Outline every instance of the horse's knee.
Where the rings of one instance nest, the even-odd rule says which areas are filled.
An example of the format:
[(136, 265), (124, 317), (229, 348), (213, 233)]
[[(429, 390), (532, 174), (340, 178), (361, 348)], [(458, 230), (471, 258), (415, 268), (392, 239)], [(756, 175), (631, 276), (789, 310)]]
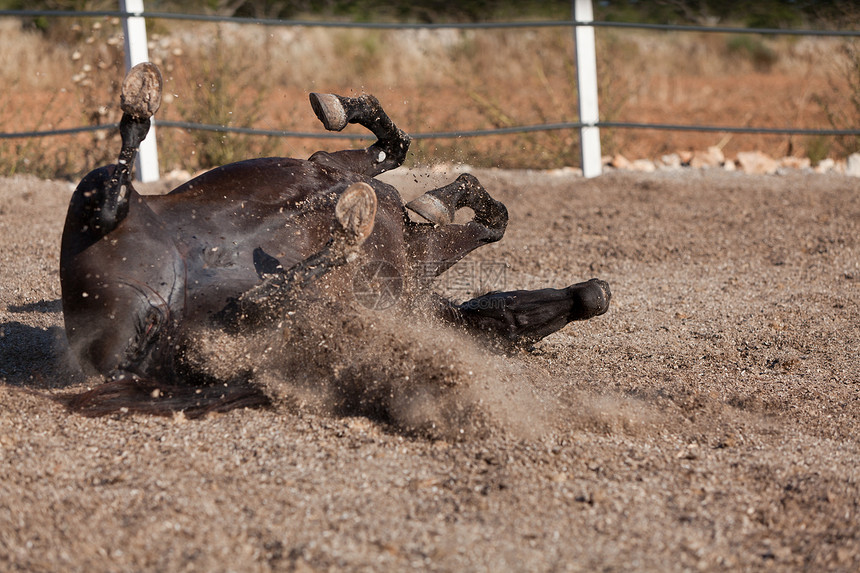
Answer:
[(88, 244), (111, 232), (125, 219), (129, 210), (128, 189), (121, 193), (113, 187), (116, 167), (112, 165), (93, 170), (81, 180), (72, 196), (67, 214), (64, 234), (71, 233)]
[(508, 213), (504, 204), (491, 198), (487, 195), (489, 200), (480, 212), (476, 210), (475, 222), (485, 227), (487, 231), (487, 242), (494, 242), (498, 241), (503, 237), (506, 230), (508, 219)]
[[(377, 142), (365, 150), (349, 150), (335, 153), (337, 160), (342, 160), (343, 167), (373, 176), (400, 166), (405, 161), (411, 139), (403, 130), (399, 129), (383, 110), (377, 98), (367, 93), (357, 97), (346, 97), (333, 94), (310, 93), (310, 102), (315, 114), (327, 130), (340, 131), (350, 124), (359, 124), (370, 130), (377, 138)], [(327, 157), (315, 155), (310, 159), (322, 164), (328, 161)]]
[(448, 225), (454, 221), (455, 213), (462, 208), (470, 208), (474, 213), (474, 218), (470, 225), (475, 227), (482, 242), (493, 242), (502, 238), (508, 221), (508, 213), (504, 204), (492, 198), (475, 176), (467, 173), (461, 175), (451, 184), (429, 191), (405, 206), (436, 225)]

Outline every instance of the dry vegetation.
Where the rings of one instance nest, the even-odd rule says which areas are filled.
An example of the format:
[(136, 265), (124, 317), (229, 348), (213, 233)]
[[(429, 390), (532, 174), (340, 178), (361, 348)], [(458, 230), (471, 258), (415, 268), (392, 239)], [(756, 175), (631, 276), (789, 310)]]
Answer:
[[(577, 120), (571, 33), (568, 29), (393, 31), (189, 24), (155, 21), (150, 24), (150, 55), (165, 71), (167, 97), (158, 118), (276, 130), (320, 131), (307, 103), (307, 91), (373, 92), (408, 132), (429, 132)], [(599, 29), (601, 116), (605, 120), (788, 127), (854, 127), (857, 117), (852, 59), (857, 47), (842, 40), (618, 31)], [(23, 29), (17, 20), (0, 20), (0, 79), (13, 89), (0, 92), (0, 131), (24, 131), (112, 123), (118, 119), (117, 84), (122, 74), (121, 28), (115, 19), (85, 20), (55, 28), (48, 34)], [(604, 129), (604, 152), (654, 158), (664, 153), (721, 145), (729, 158), (739, 151), (759, 149), (774, 156), (838, 157), (855, 150), (857, 142), (818, 137), (750, 136)], [(578, 139), (573, 130), (475, 139), (418, 141), (412, 159), (418, 163), (442, 160), (501, 167), (553, 167), (578, 164)], [(260, 154), (305, 156), (319, 147), (344, 145), (340, 143), (161, 129), (159, 137), (162, 168), (194, 170)], [(100, 133), (44, 139), (0, 140), (0, 174), (27, 172), (46, 177), (79, 177), (81, 173), (112, 158), (117, 146), (115, 133)]]

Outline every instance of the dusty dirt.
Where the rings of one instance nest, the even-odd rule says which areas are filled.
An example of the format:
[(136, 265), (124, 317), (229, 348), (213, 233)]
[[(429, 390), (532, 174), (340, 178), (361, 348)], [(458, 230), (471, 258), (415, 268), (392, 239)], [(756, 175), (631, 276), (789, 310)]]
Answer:
[[(834, 175), (753, 176), (710, 170), (647, 174), (611, 173), (592, 181), (552, 172), (477, 171), (489, 191), (508, 205), (512, 218), (506, 238), (471, 255), (441, 288), (464, 298), (481, 286), (474, 273), (490, 267), (507, 288), (557, 286), (597, 276), (610, 281), (614, 296), (609, 314), (569, 326), (528, 351), (508, 356), (459, 345), (459, 368), (451, 384), (472, 388), (473, 405), (495, 400), (480, 433), (469, 425), (447, 437), (410, 433), (395, 422), (305, 407), (295, 400), (279, 402), (272, 409), (236, 411), (199, 420), (122, 415), (93, 420), (70, 414), (51, 398), (94, 384), (70, 367), (63, 333), (58, 270), (59, 238), (71, 186), (22, 176), (0, 181), (0, 570), (451, 570), (589, 571), (650, 570), (857, 570), (860, 566), (860, 449), (857, 438), (860, 427), (860, 180)], [(409, 198), (452, 174), (417, 171), (389, 175)], [(403, 340), (443, 350), (446, 339), (425, 339), (403, 323)], [(432, 363), (429, 368), (445, 368), (445, 356)], [(483, 381), (469, 387), (472, 372)]]

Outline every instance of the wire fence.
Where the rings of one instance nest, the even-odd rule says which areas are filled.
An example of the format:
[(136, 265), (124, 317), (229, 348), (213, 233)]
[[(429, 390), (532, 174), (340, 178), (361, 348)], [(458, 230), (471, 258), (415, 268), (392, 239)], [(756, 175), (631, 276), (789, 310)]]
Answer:
[[(828, 129), (782, 128), (700, 125), (600, 121), (594, 124), (588, 124), (580, 122), (560, 122), (486, 129), (410, 133), (411, 139), (451, 139), (469, 137), (477, 137), (578, 129), (591, 126), (600, 128), (645, 129), (668, 131), (712, 132), (741, 134), (847, 136), (860, 135), (860, 129)], [(337, 139), (364, 140), (372, 138), (371, 134), (351, 133), (305, 132), (216, 125), (192, 122), (160, 120), (156, 123), (159, 128), (171, 128), (274, 137), (317, 139)], [(15, 132), (0, 132), (0, 139), (32, 138), (116, 130), (120, 124), (115, 122), (91, 126), (51, 130)]]
[(497, 29), (561, 27), (570, 28), (580, 26), (668, 31), (777, 35), (846, 37), (860, 37), (860, 30), (779, 29), (775, 28), (755, 28), (635, 23), (608, 21), (595, 21), (583, 22), (572, 20), (505, 22), (427, 23), (354, 22), (338, 21), (290, 20), (163, 12), (83, 11), (41, 10), (0, 10), (0, 16), (21, 17), (115, 17), (119, 18), (136, 17), (152, 19), (179, 20), (218, 23), (252, 24), (266, 26), (289, 26), (368, 29)]
[[(34, 18), (38, 17), (57, 18), (137, 18), (287, 27), (312, 27), (399, 30), (480, 29), (572, 28), (587, 26), (597, 28), (617, 28), (675, 32), (687, 32), (834, 37), (853, 38), (860, 37), (860, 30), (781, 29), (671, 25), (599, 21), (582, 22), (575, 20), (530, 21), (520, 22), (429, 23), (344, 22), (248, 18), (162, 12), (29, 10), (0, 10), (0, 17)], [(532, 132), (580, 129), (584, 127), (747, 134), (819, 136), (860, 136), (860, 128), (840, 129), (780, 128), (720, 125), (698, 125), (659, 123), (598, 121), (594, 123), (564, 122), (475, 130), (463, 130), (410, 133), (412, 139), (447, 139), (519, 134)], [(285, 131), (163, 120), (157, 122), (158, 127), (264, 136), (322, 139), (368, 139), (366, 134)], [(39, 138), (118, 129), (117, 123), (61, 129), (12, 132), (0, 132), (0, 139)]]

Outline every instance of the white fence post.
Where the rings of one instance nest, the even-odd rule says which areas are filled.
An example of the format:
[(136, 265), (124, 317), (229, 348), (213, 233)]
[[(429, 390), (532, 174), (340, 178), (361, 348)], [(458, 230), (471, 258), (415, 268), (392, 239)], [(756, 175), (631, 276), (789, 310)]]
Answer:
[[(574, 30), (578, 96), (580, 122), (587, 125), (581, 128), (581, 159), (583, 174), (586, 178), (599, 176), (602, 172), (602, 166), (599, 129), (596, 124), (599, 120), (595, 35), (593, 26), (576, 26)], [(575, 22), (593, 22), (593, 10), (591, 0), (574, 0), (573, 9)]]
[[(133, 66), (149, 60), (145, 22), (144, 18), (136, 16), (122, 18), (125, 40), (125, 55), (126, 71), (130, 70)], [(136, 164), (137, 178), (142, 182), (156, 181), (160, 178), (154, 120), (153, 124), (147, 136), (140, 146)], [(119, 11), (135, 14), (144, 12), (143, 0), (119, 0)]]

